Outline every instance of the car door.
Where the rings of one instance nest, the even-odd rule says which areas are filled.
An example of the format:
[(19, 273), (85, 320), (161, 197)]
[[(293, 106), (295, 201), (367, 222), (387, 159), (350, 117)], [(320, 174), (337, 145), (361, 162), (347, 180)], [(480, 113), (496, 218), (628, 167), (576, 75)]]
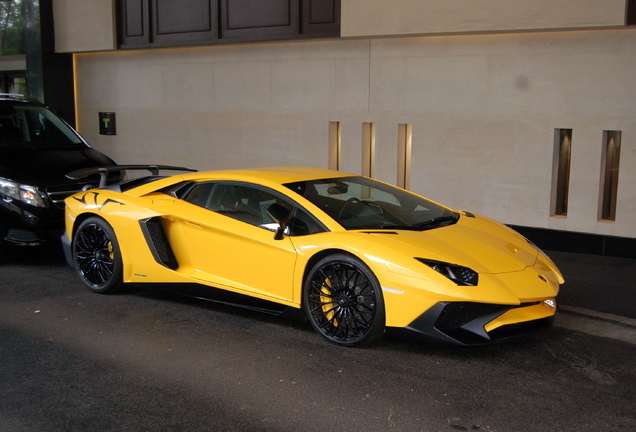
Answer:
[(184, 240), (192, 269), (191, 277), (219, 286), (273, 300), (300, 301), (293, 298), (293, 277), (297, 254), (289, 237), (285, 236), (280, 240), (274, 240), (274, 231), (278, 226), (267, 214), (267, 207), (276, 201), (290, 208), (291, 204), (275, 192), (252, 184), (232, 182), (206, 182), (195, 185), (183, 198), (186, 204), (193, 207), (180, 218)]

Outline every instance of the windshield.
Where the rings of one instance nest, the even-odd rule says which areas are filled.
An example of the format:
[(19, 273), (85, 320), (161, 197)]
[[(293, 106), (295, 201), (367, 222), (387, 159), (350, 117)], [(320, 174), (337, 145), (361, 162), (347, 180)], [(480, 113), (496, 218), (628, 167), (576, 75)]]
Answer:
[(424, 230), (448, 225), (456, 222), (459, 215), (448, 209), (404, 190), (361, 176), (306, 181), (286, 184), (287, 187), (306, 198), (325, 212), (346, 229), (397, 229)]
[(59, 118), (45, 107), (25, 105), (21, 106), (11, 105), (1, 105), (0, 110), (0, 149), (48, 146), (63, 147), (83, 144), (80, 138)]

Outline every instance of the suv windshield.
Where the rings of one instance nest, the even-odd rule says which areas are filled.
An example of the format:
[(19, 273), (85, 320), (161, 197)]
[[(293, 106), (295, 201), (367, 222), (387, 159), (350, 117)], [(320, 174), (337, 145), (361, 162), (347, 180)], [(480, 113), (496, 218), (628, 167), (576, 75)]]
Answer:
[(48, 146), (63, 147), (83, 144), (82, 140), (59, 118), (45, 107), (16, 103), (11, 104), (0, 104), (0, 150), (4, 148), (15, 148)]
[(423, 198), (396, 187), (360, 176), (296, 182), (284, 185), (310, 201), (347, 229), (395, 229), (424, 230), (444, 226), (455, 223), (459, 217), (455, 212)]

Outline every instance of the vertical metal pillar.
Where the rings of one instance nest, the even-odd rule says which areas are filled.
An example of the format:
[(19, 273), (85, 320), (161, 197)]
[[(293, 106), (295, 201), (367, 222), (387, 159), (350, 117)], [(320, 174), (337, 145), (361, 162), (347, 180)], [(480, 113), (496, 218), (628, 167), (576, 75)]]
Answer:
[(25, 44), (27, 87), (27, 95), (35, 98), (45, 103), (73, 126), (75, 125), (75, 100), (74, 95), (73, 56), (69, 53), (55, 53), (55, 42), (52, 0), (23, 0), (23, 11), (25, 22)]

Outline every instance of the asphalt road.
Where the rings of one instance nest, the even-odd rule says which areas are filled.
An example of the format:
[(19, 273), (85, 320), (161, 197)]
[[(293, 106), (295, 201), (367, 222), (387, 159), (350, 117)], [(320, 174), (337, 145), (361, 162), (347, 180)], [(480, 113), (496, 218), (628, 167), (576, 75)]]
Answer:
[(478, 348), (446, 348), (384, 340), (365, 348), (351, 349), (327, 344), (308, 325), (216, 304), (159, 294), (137, 288), (118, 295), (98, 295), (86, 291), (60, 257), (24, 256), (12, 257), (0, 267), (0, 431), (281, 431), (560, 431), (636, 431), (636, 345), (558, 326), (506, 345)]

